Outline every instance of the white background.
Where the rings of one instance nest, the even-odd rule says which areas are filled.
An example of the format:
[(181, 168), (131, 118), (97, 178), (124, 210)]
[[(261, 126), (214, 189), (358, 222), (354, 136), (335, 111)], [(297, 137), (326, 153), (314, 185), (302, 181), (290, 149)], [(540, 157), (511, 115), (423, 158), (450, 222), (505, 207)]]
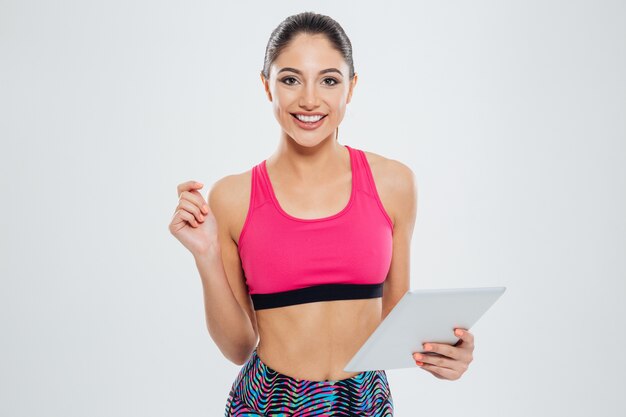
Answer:
[(270, 32), (288, 15), (309, 10), (329, 15), (341, 24), (352, 41), (358, 84), (339, 131), (339, 142), (396, 159), (413, 168), (418, 182), (418, 215), (412, 243), (411, 288), (506, 286), (508, 290), (472, 329), (476, 339), (475, 360), (460, 381), (441, 381), (422, 369), (388, 370), (397, 416), (615, 416), (623, 414), (626, 270), (626, 4), (619, 1), (533, 1), (341, 2), (71, 1), (0, 1), (0, 6), (0, 179), (2, 199), (0, 221), (0, 414), (4, 416), (222, 416), (229, 388), (240, 368), (223, 357), (206, 330), (201, 283), (192, 257), (166, 229), (177, 202), (176, 184), (192, 178), (209, 185), (225, 175), (242, 172), (269, 156), (278, 144), (279, 128), (258, 78)]

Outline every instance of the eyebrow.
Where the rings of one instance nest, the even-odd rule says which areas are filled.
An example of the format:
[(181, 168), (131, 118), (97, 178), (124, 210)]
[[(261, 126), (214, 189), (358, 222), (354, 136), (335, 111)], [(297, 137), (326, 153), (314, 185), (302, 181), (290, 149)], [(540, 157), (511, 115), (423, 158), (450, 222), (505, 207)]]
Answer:
[[(288, 71), (296, 73), (302, 75), (302, 71), (298, 70), (298, 69), (290, 67), (285, 67), (281, 69), (280, 69), (277, 74), (280, 74), (281, 72)], [(326, 69), (322, 70), (318, 73), (321, 74), (319, 75), (331, 72), (336, 72), (343, 76), (342, 72), (336, 68), (328, 68)]]

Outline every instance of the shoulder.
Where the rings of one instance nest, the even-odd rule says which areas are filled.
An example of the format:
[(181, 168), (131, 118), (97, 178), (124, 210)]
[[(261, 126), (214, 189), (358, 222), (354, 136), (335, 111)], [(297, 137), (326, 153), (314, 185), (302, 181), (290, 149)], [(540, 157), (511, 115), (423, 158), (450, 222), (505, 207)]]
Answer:
[(402, 162), (376, 153), (363, 150), (373, 176), (376, 188), (382, 203), (393, 221), (394, 225), (397, 224), (397, 220), (409, 219), (413, 216), (416, 209), (417, 199), (417, 184), (416, 177), (413, 171), (409, 166)]
[(228, 232), (235, 241), (237, 226), (243, 223), (242, 219), (245, 215), (249, 206), (252, 168), (244, 172), (231, 174), (220, 178), (213, 183), (209, 191), (207, 199), (219, 226), (227, 228)]
[(410, 186), (415, 183), (415, 175), (411, 168), (407, 165), (400, 161), (386, 157), (376, 153), (363, 150), (373, 174), (385, 181), (400, 188)]

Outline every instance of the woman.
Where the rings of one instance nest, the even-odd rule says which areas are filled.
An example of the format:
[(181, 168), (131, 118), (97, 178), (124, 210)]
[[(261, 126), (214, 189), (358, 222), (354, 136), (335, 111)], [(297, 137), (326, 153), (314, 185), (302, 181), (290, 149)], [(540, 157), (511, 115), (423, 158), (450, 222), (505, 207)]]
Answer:
[[(337, 142), (337, 133), (357, 81), (353, 66), (351, 44), (340, 25), (328, 16), (307, 12), (286, 18), (271, 34), (260, 79), (282, 130), (277, 151), (247, 172), (224, 177), (211, 186), (207, 205), (199, 191), (203, 184), (191, 181), (178, 185), (179, 202), (169, 230), (192, 252), (202, 279), (208, 331), (225, 357), (242, 367), (229, 392), (225, 415), (352, 415), (393, 416), (393, 399), (384, 370), (354, 373), (342, 371), (344, 366), (409, 288), (409, 248), (416, 216), (417, 192), (413, 173), (405, 164)], [(439, 378), (456, 379), (467, 369), (473, 348), (473, 336), (464, 330), (460, 345), (431, 344), (433, 354), (423, 353), (415, 362)]]

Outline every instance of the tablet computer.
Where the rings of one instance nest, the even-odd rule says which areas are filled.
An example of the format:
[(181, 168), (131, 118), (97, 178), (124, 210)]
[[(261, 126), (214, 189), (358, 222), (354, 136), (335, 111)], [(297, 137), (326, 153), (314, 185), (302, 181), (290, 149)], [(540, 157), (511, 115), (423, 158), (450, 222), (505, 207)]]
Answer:
[(477, 287), (472, 288), (432, 289), (409, 290), (400, 300), (373, 332), (344, 368), (345, 372), (355, 372), (418, 367), (413, 358), (413, 352), (424, 352), (423, 343), (430, 342), (454, 345), (461, 339), (454, 334), (454, 328), (470, 329), (504, 292), (507, 287)]

